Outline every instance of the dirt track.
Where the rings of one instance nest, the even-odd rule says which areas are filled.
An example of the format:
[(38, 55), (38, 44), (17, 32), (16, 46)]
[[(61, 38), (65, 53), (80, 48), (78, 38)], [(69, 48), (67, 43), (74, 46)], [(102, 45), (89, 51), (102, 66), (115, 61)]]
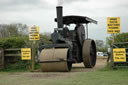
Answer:
[(69, 77), (68, 78), (73, 76), (74, 75), (75, 75), (80, 72), (87, 72), (94, 71), (100, 69), (104, 67), (106, 63), (106, 59), (100, 58), (98, 58), (97, 61), (96, 66), (93, 68), (89, 69), (84, 67), (83, 63), (77, 64), (73, 64), (73, 66), (71, 72), (25, 72), (21, 73), (23, 72), (19, 73), (21, 72), (16, 73), (18, 72), (14, 73), (10, 73), (12, 74), (8, 73), (6, 74), (8, 79), (9, 77), (10, 79), (13, 78), (21, 77), (22, 78), (37, 79), (48, 79), (46, 78), (50, 79), (48, 78), (53, 79), (67, 77), (65, 78)]
[(31, 72), (27, 73), (23, 73), (22, 75), (27, 76), (25, 77), (36, 78), (51, 78), (66, 77), (72, 77), (70, 76), (74, 75), (79, 72), (84, 72), (93, 71), (103, 68), (106, 64), (106, 59), (104, 58), (98, 58), (97, 61), (96, 66), (94, 68), (90, 68), (89, 70), (89, 68), (85, 68), (83, 64), (84, 63), (77, 64), (73, 64), (73, 66), (71, 72), (35, 72), (29, 73)]
[(84, 68), (84, 67), (83, 63), (78, 64), (74, 64), (71, 72), (83, 72), (90, 71), (94, 71), (98, 69), (103, 68), (106, 64), (106, 58), (98, 58), (96, 64), (96, 65), (93, 69), (91, 68)]

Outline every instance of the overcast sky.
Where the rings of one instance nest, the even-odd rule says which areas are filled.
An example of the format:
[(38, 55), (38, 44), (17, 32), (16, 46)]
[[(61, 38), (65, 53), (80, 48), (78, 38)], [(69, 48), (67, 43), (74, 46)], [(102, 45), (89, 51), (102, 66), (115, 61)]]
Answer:
[(0, 0), (0, 24), (20, 23), (21, 23), (29, 25), (27, 26), (39, 25), (40, 27), (40, 31), (41, 33), (46, 32), (53, 32), (53, 29), (56, 28), (56, 22), (55, 24), (54, 19), (56, 16), (56, 5), (63, 5), (63, 11), (64, 11), (63, 15), (80, 15), (87, 16), (93, 19), (98, 21), (98, 23), (97, 25), (93, 24), (89, 24), (89, 37), (94, 39), (97, 40), (104, 40), (105, 42), (106, 37), (110, 35), (111, 34), (107, 34), (107, 25), (106, 20), (107, 22), (107, 17), (120, 17), (121, 21), (121, 32), (128, 32), (128, 0), (65, 0), (61, 1), (58, 3), (59, 0)]

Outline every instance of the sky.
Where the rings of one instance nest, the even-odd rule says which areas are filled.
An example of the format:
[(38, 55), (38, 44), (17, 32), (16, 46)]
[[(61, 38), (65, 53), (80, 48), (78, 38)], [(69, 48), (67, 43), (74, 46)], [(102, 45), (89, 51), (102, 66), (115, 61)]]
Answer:
[(58, 5), (62, 5), (63, 7), (63, 15), (77, 15), (86, 16), (98, 21), (98, 24), (89, 24), (89, 38), (91, 38), (95, 40), (106, 40), (106, 37), (110, 36), (110, 34), (107, 34), (107, 17), (120, 17), (120, 21), (121, 25), (120, 30), (121, 28), (121, 33), (124, 32), (128, 32), (128, 0), (0, 0), (0, 24), (4, 24), (19, 23), (27, 24), (28, 26), (39, 25), (40, 27), (40, 33), (49, 32), (53, 32), (54, 28), (58, 27), (54, 21), (55, 16), (56, 18), (56, 6)]

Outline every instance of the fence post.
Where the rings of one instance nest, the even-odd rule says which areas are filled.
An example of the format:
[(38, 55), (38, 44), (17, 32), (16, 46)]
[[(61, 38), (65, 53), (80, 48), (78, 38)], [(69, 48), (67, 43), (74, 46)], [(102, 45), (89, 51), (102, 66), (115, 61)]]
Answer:
[(36, 41), (34, 40), (32, 44), (32, 71), (36, 70), (35, 69), (35, 58), (36, 50), (35, 45), (36, 47)]
[(2, 47), (0, 50), (0, 69), (3, 69), (4, 67), (4, 49)]

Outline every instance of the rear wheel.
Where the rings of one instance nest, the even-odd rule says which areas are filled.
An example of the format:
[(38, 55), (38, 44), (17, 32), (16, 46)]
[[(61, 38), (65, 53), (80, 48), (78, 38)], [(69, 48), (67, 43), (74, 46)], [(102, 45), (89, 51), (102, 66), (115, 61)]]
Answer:
[(96, 62), (96, 46), (94, 40), (85, 40), (83, 44), (82, 52), (83, 62), (85, 67), (87, 68), (91, 68), (95, 66)]

